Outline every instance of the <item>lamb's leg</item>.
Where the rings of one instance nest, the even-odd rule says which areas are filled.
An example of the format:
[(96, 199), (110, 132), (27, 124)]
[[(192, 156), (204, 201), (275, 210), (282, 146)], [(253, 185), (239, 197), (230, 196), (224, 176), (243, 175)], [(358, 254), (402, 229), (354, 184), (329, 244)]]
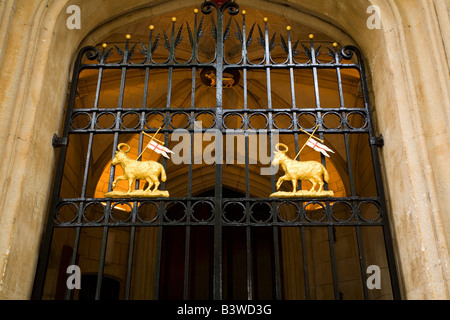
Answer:
[(129, 179), (125, 176), (124, 175), (117, 177), (114, 181), (113, 180), (112, 189), (114, 189), (117, 183), (118, 182), (122, 180), (126, 180)]
[(128, 193), (131, 193), (132, 187), (132, 186), (134, 179), (132, 178), (128, 178), (128, 186), (129, 184), (128, 189)]
[(160, 184), (159, 180), (157, 180), (159, 179), (155, 177), (153, 180), (155, 186), (153, 190), (153, 191), (157, 191)]
[(315, 191), (316, 185), (317, 187), (317, 182), (313, 179), (308, 180), (311, 182), (313, 186), (312, 187), (309, 192), (311, 192)]
[(323, 190), (324, 183), (320, 178), (318, 181), (319, 184), (319, 188), (318, 192), (322, 192)]
[(277, 182), (276, 185), (278, 191), (279, 189), (280, 188), (282, 183), (286, 180), (287, 180), (287, 176), (285, 175), (281, 177), (280, 177)]
[(146, 180), (148, 184), (148, 186), (145, 190), (146, 192), (149, 191), (150, 191), (150, 190), (153, 185), (153, 184), (152, 180), (148, 177), (147, 176)]
[(293, 179), (291, 180), (293, 187), (293, 193), (296, 193), (297, 191), (298, 181), (297, 179)]

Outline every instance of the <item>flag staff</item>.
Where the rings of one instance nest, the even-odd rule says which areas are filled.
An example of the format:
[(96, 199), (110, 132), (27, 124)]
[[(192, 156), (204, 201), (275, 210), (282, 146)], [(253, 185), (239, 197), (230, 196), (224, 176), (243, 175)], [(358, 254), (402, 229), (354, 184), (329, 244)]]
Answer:
[[(322, 140), (314, 136), (310, 136), (323, 144), (324, 142), (324, 140)], [(309, 135), (309, 133), (301, 128), (300, 129), (301, 131)]]
[[(314, 138), (322, 142), (323, 144), (323, 140), (317, 139), (318, 138), (314, 137), (314, 134), (317, 130), (319, 126), (320, 125), (317, 125), (314, 130), (312, 134), (310, 134), (307, 132), (301, 129), (300, 130), (304, 132), (310, 136), (310, 138)], [(306, 142), (300, 150), (297, 155), (294, 159), (295, 160), (297, 159), (300, 154), (307, 144), (309, 140), (309, 137)]]
[(153, 136), (152, 136), (143, 131), (141, 133), (151, 138), (151, 141), (155, 140), (156, 141), (163, 145), (165, 144), (164, 142), (159, 140), (155, 138), (156, 134), (158, 134), (158, 133), (162, 127), (161, 126)]
[[(154, 140), (162, 144), (163, 146), (164, 144), (165, 143), (155, 138), (156, 135), (158, 134), (162, 127), (159, 127), (156, 133), (152, 136), (148, 134), (143, 131), (141, 133), (145, 135), (146, 135), (151, 138), (150, 144), (153, 140)], [(142, 155), (147, 147), (145, 147), (139, 155), (136, 160), (138, 160)]]

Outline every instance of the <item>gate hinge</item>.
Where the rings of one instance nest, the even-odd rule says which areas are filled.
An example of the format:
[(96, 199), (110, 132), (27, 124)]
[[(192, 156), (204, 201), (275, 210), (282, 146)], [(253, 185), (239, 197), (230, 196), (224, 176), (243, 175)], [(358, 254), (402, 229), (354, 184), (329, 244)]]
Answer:
[(52, 140), (52, 146), (55, 148), (59, 148), (63, 146), (67, 146), (68, 142), (68, 139), (63, 137), (59, 137), (55, 134), (54, 133)]
[(375, 145), (380, 148), (382, 148), (384, 145), (384, 139), (382, 133), (380, 136), (376, 137), (371, 137), (370, 139), (370, 143), (371, 145)]

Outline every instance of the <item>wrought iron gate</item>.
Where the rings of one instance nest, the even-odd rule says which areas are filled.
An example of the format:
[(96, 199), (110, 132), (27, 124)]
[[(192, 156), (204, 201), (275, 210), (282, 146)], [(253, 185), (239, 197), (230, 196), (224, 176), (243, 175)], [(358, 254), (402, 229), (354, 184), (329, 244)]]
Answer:
[[(332, 291), (334, 299), (341, 299), (339, 267), (336, 257), (336, 228), (351, 228), (355, 239), (361, 295), (368, 300), (371, 296), (367, 284), (367, 267), (362, 230), (369, 227), (382, 230), (391, 294), (396, 300), (400, 297), (378, 155), (381, 139), (376, 137), (373, 127), (364, 64), (360, 51), (351, 45), (338, 50), (337, 44), (328, 49), (328, 62), (319, 57), (322, 53), (311, 35), (308, 46), (292, 40), (290, 29), (277, 38), (275, 34), (270, 34), (267, 19), (263, 26), (246, 24), (246, 15), (238, 16), (239, 8), (235, 2), (227, 1), (220, 6), (210, 0), (202, 3), (201, 12), (195, 11), (194, 25), (185, 24), (191, 51), (191, 57), (185, 62), (177, 61), (175, 50), (183, 39), (183, 23), (179, 28), (174, 18), (171, 33), (160, 35), (151, 27), (148, 43), (133, 43), (128, 36), (125, 43), (115, 47), (121, 61), (109, 62), (114, 48), (100, 47), (86, 47), (79, 52), (75, 64), (63, 133), (61, 138), (54, 137), (54, 146), (60, 148), (48, 223), (43, 241), (34, 291), (34, 298), (42, 298), (54, 229), (74, 230), (74, 243), (69, 255), (70, 264), (76, 265), (81, 232), (87, 228), (98, 228), (102, 233), (95, 296), (101, 298), (108, 238), (111, 228), (126, 227), (130, 235), (124, 298), (131, 298), (136, 229), (142, 227), (157, 228), (157, 249), (153, 293), (154, 298), (171, 298), (164, 289), (171, 275), (170, 265), (181, 264), (182, 284), (179, 298), (195, 298), (192, 287), (195, 277), (191, 275), (195, 250), (207, 250), (207, 278), (202, 288), (206, 288), (207, 298), (282, 299), (286, 297), (284, 287), (290, 276), (283, 266), (287, 258), (281, 243), (284, 230), (297, 230), (299, 237), (298, 248), (304, 294), (304, 298), (311, 299), (311, 269), (318, 267), (310, 263), (308, 242), (310, 230), (321, 229), (327, 238)], [(184, 115), (188, 120), (185, 128), (191, 135), (191, 142), (199, 115), (208, 115), (214, 118), (210, 127), (216, 129), (224, 135), (228, 129), (226, 119), (233, 116), (239, 119), (245, 146), (244, 165), (245, 191), (240, 194), (227, 190), (223, 184), (224, 163), (214, 162), (214, 188), (209, 193), (193, 194), (192, 189), (194, 149), (191, 143), (191, 158), (187, 172), (187, 196), (152, 199), (116, 199), (88, 196), (86, 186), (90, 171), (94, 138), (101, 134), (111, 134), (113, 139), (110, 151), (113, 156), (124, 135), (139, 135), (139, 154), (145, 145), (143, 132), (153, 134), (158, 129), (148, 126), (148, 115), (159, 114), (163, 120), (161, 132), (167, 145), (175, 128), (171, 125), (174, 115)], [(266, 123), (261, 128), (267, 133), (270, 149), (274, 150), (274, 138), (277, 134), (292, 137), (292, 145), (297, 153), (305, 131), (311, 133), (316, 124), (318, 137), (338, 136), (342, 139), (345, 158), (344, 166), (349, 176), (349, 194), (343, 197), (283, 199), (254, 197), (250, 191), (250, 136), (253, 117), (260, 117)], [(370, 149), (376, 187), (376, 195), (362, 196), (356, 188), (350, 141), (352, 135), (361, 135)], [(77, 134), (87, 137), (86, 155), (83, 171), (76, 173), (83, 176), (78, 197), (66, 198), (62, 196), (62, 183), (68, 147)], [(171, 101), (172, 77), (175, 70), (186, 70), (192, 74), (191, 106), (179, 108)], [(91, 106), (79, 109), (75, 105), (79, 76), (84, 69), (98, 72), (95, 100)], [(167, 70), (168, 80), (166, 106), (148, 109), (147, 94), (152, 84), (148, 77), (152, 72), (160, 69)], [(121, 72), (117, 107), (98, 108), (104, 70), (117, 70)], [(122, 104), (127, 73), (137, 69), (142, 70), (144, 90), (142, 107), (134, 106), (130, 109)], [(344, 70), (355, 70), (360, 75), (360, 85), (364, 106), (352, 109), (345, 103), (341, 75)], [(335, 72), (340, 104), (329, 108), (322, 106), (317, 74), (323, 70)], [(258, 108), (248, 108), (248, 73), (258, 70), (266, 75), (266, 104)], [(214, 108), (200, 108), (195, 106), (198, 73), (209, 69), (216, 83), (208, 83), (215, 87)], [(312, 73), (315, 107), (303, 106), (295, 91), (294, 75), (297, 70), (308, 70)], [(290, 80), (284, 84), (290, 89), (290, 108), (281, 108), (273, 105), (271, 74), (280, 70), (286, 71)], [(224, 86), (235, 85), (226, 82), (230, 74), (234, 74), (233, 81), (240, 81), (243, 94), (243, 108), (223, 108)], [(204, 20), (211, 16), (211, 32), (215, 47), (213, 59), (209, 62), (199, 62), (198, 45), (205, 32)], [(240, 45), (240, 61), (228, 63), (224, 45), (232, 35), (231, 26)], [(262, 60), (256, 64), (248, 56), (248, 47), (257, 41), (263, 50)], [(96, 219), (86, 219), (87, 208), (101, 204), (104, 213)], [(166, 61), (154, 61), (154, 51), (162, 43), (169, 53)], [(284, 62), (275, 62), (271, 54), (276, 45), (287, 55)], [(114, 212), (118, 204), (130, 207), (125, 219), (117, 219)], [(156, 208), (156, 214), (147, 220), (142, 217), (143, 207), (150, 204)], [(133, 127), (125, 126), (123, 118), (131, 113), (139, 119)], [(99, 126), (99, 120), (104, 114), (113, 118), (111, 126)], [(274, 174), (268, 179), (267, 194), (276, 191)], [(289, 125), (280, 128), (274, 120), (279, 116), (287, 117)], [(61, 218), (63, 209), (70, 206), (74, 214), (72, 218)], [(375, 216), (364, 216), (364, 206), (372, 206), (376, 212)], [(311, 117), (313, 126), (304, 127), (300, 119), (305, 116)], [(336, 126), (329, 126), (325, 119), (331, 116), (338, 118)], [(108, 190), (111, 191), (115, 173), (111, 165)], [(348, 214), (343, 217), (336, 214), (338, 206), (345, 207)], [(79, 117), (86, 117), (86, 125), (73, 125)], [(231, 279), (230, 273), (240, 268), (239, 279)], [(293, 215), (282, 214), (284, 206), (293, 209)], [(74, 291), (66, 289), (65, 298), (70, 299)], [(357, 127), (351, 120), (354, 116), (361, 120)], [(179, 248), (179, 252), (169, 250), (178, 242)], [(325, 157), (321, 155), (322, 165), (328, 165)], [(263, 289), (264, 276), (270, 278)], [(167, 169), (167, 159), (161, 161)]]

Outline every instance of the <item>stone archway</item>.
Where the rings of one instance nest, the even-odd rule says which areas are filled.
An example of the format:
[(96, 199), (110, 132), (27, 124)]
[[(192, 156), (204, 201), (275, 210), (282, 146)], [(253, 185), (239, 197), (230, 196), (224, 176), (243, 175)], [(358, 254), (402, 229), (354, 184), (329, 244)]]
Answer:
[[(245, 2), (248, 7), (258, 6), (298, 20), (304, 18), (324, 27), (334, 25), (335, 40), (347, 43), (353, 39), (363, 51), (370, 71), (378, 130), (384, 136), (386, 143), (381, 155), (382, 159), (399, 263), (405, 297), (413, 299), (427, 299), (448, 298), (450, 219), (444, 213), (450, 201), (445, 187), (449, 169), (446, 165), (447, 153), (438, 150), (448, 150), (448, 114), (445, 106), (449, 105), (448, 76), (443, 44), (438, 30), (449, 30), (449, 21), (429, 3), (407, 7), (399, 2), (361, 0), (350, 4), (336, 1), (291, 1), (281, 4), (262, 0)], [(3, 272), (0, 278), (0, 296), (6, 298), (28, 298), (31, 291), (39, 244), (46, 213), (55, 154), (50, 142), (53, 133), (58, 132), (64, 108), (64, 99), (72, 60), (81, 43), (95, 43), (96, 35), (90, 32), (111, 21), (120, 23), (120, 16), (135, 17), (139, 9), (148, 8), (150, 15), (158, 15), (171, 11), (174, 5), (180, 8), (195, 5), (197, 1), (129, 1), (119, 4), (107, 4), (103, 1), (91, 1), (87, 4), (70, 2), (82, 6), (84, 21), (82, 29), (68, 32), (66, 25), (68, 1), (19, 1), (3, 5), (1, 13), (7, 18), (0, 26), (0, 33), (5, 40), (1, 52), (0, 98), (4, 120), (0, 129), (0, 136), (5, 143), (7, 152), (1, 163), (1, 222), (3, 231), (0, 237), (0, 268)], [(372, 4), (379, 5), (383, 13), (381, 30), (369, 30), (366, 26), (366, 8)], [(436, 3), (435, 6), (445, 10), (445, 5)]]

